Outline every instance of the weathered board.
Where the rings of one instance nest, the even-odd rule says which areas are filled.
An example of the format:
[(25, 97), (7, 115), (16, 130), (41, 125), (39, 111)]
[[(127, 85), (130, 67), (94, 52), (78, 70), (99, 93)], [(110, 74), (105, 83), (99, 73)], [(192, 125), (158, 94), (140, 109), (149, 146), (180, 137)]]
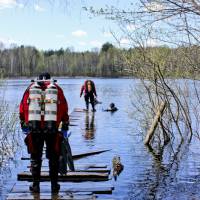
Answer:
[[(77, 170), (78, 169), (83, 169), (87, 170), (87, 169), (91, 168), (95, 169), (93, 168), (98, 169), (105, 168), (109, 168), (108, 165), (104, 164), (86, 164), (82, 163), (84, 164), (75, 164)], [(49, 164), (45, 163), (47, 165), (43, 165), (43, 167), (48, 167), (48, 165)], [(27, 168), (30, 168), (30, 165), (28, 165)]]
[[(110, 173), (111, 169), (107, 167), (108, 168), (86, 168), (88, 169), (75, 168), (75, 172), (88, 172), (103, 173)], [(43, 166), (41, 170), (41, 172), (49, 172), (49, 167), (47, 166)], [(24, 171), (27, 172), (29, 171)]]
[(70, 122), (69, 126), (79, 126), (76, 124), (71, 124)]
[(87, 156), (94, 155), (106, 152), (112, 150), (110, 149), (105, 149), (103, 150), (89, 151), (84, 153), (80, 153), (74, 154), (72, 155), (73, 159), (79, 159)]
[[(59, 193), (60, 194), (75, 194), (80, 193), (78, 194), (85, 192), (83, 193), (92, 194), (111, 194), (113, 189), (113, 187), (106, 186), (92, 187), (64, 187), (62, 184)], [(24, 193), (32, 193), (30, 192), (29, 191), (29, 186), (27, 185), (18, 185), (14, 186), (11, 192), (13, 195), (13, 193), (17, 194)], [(41, 186), (40, 187), (40, 193), (43, 194), (51, 194), (51, 187), (48, 185), (43, 185)]]
[(79, 119), (78, 119), (73, 118), (68, 121), (73, 122), (75, 123), (79, 121)]
[[(67, 175), (59, 175), (58, 180), (61, 181), (72, 181), (76, 182), (89, 181), (105, 181), (109, 179), (109, 173), (103, 173), (85, 172), (68, 172)], [(30, 172), (23, 172), (18, 174), (18, 180), (25, 181), (30, 181), (32, 180), (32, 176)], [(48, 172), (45, 172), (41, 173), (41, 181), (50, 181), (49, 173)]]
[[(84, 169), (95, 168), (99, 169), (97, 168), (109, 168), (108, 165), (104, 164), (86, 164), (82, 163), (84, 164), (75, 164), (76, 168), (79, 169)], [(43, 165), (43, 167), (48, 167), (48, 165)], [(29, 166), (26, 167), (29, 168), (30, 168), (30, 164)]]
[(34, 194), (34, 195), (30, 193), (21, 193), (17, 194), (15, 193), (10, 193), (6, 199), (7, 200), (94, 200), (97, 198), (93, 195), (71, 195), (63, 194), (55, 195), (51, 195), (51, 193), (47, 194), (41, 194), (43, 193), (38, 194)]
[(88, 112), (86, 109), (76, 108), (72, 111), (75, 112)]
[(44, 195), (38, 194), (32, 195), (34, 194), (29, 194), (11, 195), (9, 194), (6, 200), (97, 200), (113, 200), (109, 198), (102, 198), (104, 199), (94, 196), (96, 195), (72, 195), (72, 196), (64, 194), (54, 195), (48, 194), (50, 195)]

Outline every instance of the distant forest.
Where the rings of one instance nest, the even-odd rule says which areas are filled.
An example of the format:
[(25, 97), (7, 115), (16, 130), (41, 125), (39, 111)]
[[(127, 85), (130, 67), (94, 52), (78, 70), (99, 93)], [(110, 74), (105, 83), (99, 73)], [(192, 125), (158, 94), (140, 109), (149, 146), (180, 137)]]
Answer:
[[(121, 49), (115, 47), (110, 43), (105, 43), (99, 51), (95, 51), (75, 52), (69, 48), (65, 49), (40, 51), (34, 47), (28, 46), (23, 46), (0, 50), (0, 73), (5, 77), (34, 76), (42, 72), (47, 71), (56, 76), (82, 76), (115, 77), (127, 76), (140, 77), (141, 75), (141, 71), (143, 71), (143, 77), (146, 70), (150, 70), (153, 64), (147, 61), (147, 56), (143, 57), (143, 51), (156, 63), (160, 64), (164, 76), (169, 77), (191, 77), (195, 70), (200, 68), (200, 50), (199, 46), (187, 47), (180, 47), (176, 49), (167, 47), (150, 47), (143, 49), (139, 48)], [(188, 52), (191, 52), (189, 56)], [(193, 64), (191, 66), (191, 60)]]

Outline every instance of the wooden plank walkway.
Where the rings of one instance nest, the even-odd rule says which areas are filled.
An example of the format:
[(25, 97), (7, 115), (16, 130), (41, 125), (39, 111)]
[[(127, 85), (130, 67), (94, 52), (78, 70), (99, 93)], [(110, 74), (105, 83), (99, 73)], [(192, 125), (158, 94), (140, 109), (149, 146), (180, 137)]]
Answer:
[[(60, 175), (59, 173), (58, 180), (59, 181), (72, 181), (76, 182), (87, 181), (107, 181), (109, 178), (109, 173), (105, 173), (99, 172), (100, 173), (90, 172), (69, 172), (65, 175)], [(18, 174), (18, 180), (23, 181), (23, 180), (30, 181), (32, 180), (32, 176), (31, 172), (23, 172)], [(40, 180), (43, 181), (50, 181), (49, 172), (41, 172), (41, 175)]]
[[(106, 173), (110, 174), (111, 169), (109, 167), (99, 168), (87, 167), (89, 168), (79, 168), (81, 167), (77, 168), (77, 165), (75, 171), (78, 172), (91, 172), (102, 173)], [(49, 171), (49, 167), (47, 166), (43, 166), (41, 170), (43, 172), (47, 172)], [(23, 171), (25, 172), (29, 172), (30, 170), (28, 171)], [(29, 166), (28, 166), (29, 168), (31, 167)]]
[[(93, 194), (91, 193), (98, 194), (111, 194), (113, 189), (114, 189), (112, 185), (111, 187), (111, 184), (101, 184), (100, 186), (96, 185), (87, 184), (86, 186), (82, 184), (80, 184), (76, 186), (75, 184), (71, 185), (69, 183), (63, 182), (59, 184), (62, 186), (61, 187), (59, 193), (65, 193), (65, 194), (69, 193), (86, 192), (88, 193), (86, 194)], [(25, 193), (29, 192), (29, 184), (26, 184), (24, 181), (23, 184), (15, 184), (12, 190), (12, 193)], [(41, 193), (51, 193), (51, 190), (50, 183), (46, 182), (42, 182), (44, 183), (41, 183), (40, 190)]]
[[(75, 165), (76, 172), (69, 171), (66, 175), (59, 175), (59, 179), (61, 187), (59, 193), (56, 195), (51, 193), (51, 185), (49, 181), (50, 180), (47, 162), (48, 161), (44, 158), (41, 174), (40, 193), (38, 194), (34, 194), (29, 191), (29, 187), (30, 183), (26, 181), (31, 181), (32, 179), (31, 173), (27, 170), (18, 174), (18, 180), (15, 184), (10, 192), (7, 197), (7, 200), (20, 200), (25, 199), (29, 200), (36, 199), (42, 199), (47, 200), (54, 199), (59, 200), (57, 199), (65, 200), (69, 199), (86, 200), (92, 200), (96, 199), (101, 200), (101, 194), (111, 194), (114, 188), (110, 182), (109, 173), (110, 175), (110, 167), (107, 166), (107, 164), (83, 164)], [(70, 115), (70, 125), (75, 127), (72, 129), (76, 130), (86, 113), (90, 115), (92, 113), (87, 112), (83, 109), (75, 109)], [(111, 150), (109, 149), (102, 150), (98, 150), (90, 151), (82, 153), (77, 153), (73, 154), (73, 159), (80, 159), (84, 157), (106, 152)], [(31, 160), (27, 157), (23, 157), (22, 160)], [(26, 167), (30, 169), (30, 165)], [(102, 199), (108, 199), (107, 197)], [(19, 180), (22, 181), (24, 182), (19, 182)]]

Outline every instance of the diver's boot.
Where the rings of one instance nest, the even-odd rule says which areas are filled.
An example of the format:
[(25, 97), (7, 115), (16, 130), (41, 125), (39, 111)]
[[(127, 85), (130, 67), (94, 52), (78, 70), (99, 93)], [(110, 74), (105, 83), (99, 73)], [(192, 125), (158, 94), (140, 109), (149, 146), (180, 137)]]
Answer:
[(29, 189), (31, 192), (38, 193), (40, 192), (40, 189), (39, 182), (33, 182), (29, 187)]
[(60, 184), (58, 184), (58, 175), (56, 173), (52, 173), (51, 176), (51, 192), (54, 193), (58, 193), (60, 189)]
[(54, 193), (58, 193), (60, 189), (60, 184), (58, 184), (58, 158), (53, 158), (49, 160), (49, 166), (50, 168), (49, 173), (51, 181), (51, 192)]
[(29, 189), (31, 192), (38, 193), (40, 192), (40, 175), (41, 165), (41, 161), (39, 160), (31, 160), (31, 171), (33, 179), (33, 183), (29, 186)]
[(86, 111), (90, 110), (89, 109), (89, 105), (87, 103), (86, 105)]
[(93, 102), (92, 104), (92, 112), (96, 112), (96, 110)]
[(60, 184), (59, 184), (56, 182), (52, 182), (51, 185), (51, 192), (54, 193), (58, 193), (60, 189)]

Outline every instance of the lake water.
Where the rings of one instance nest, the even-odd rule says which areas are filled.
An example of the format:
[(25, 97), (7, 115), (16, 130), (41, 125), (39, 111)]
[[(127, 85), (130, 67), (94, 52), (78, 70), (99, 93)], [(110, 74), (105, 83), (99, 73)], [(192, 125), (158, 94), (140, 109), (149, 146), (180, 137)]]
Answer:
[[(139, 132), (139, 126), (132, 116), (132, 108), (131, 101), (134, 101), (134, 95), (131, 88), (138, 87), (140, 80), (128, 79), (93, 79), (96, 85), (96, 87), (99, 101), (103, 102), (96, 107), (97, 110), (93, 117), (94, 123), (94, 131), (92, 137), (87, 137), (84, 128), (81, 132), (76, 132), (76, 127), (72, 128), (72, 133), (70, 140), (72, 151), (81, 150), (85, 151), (89, 149), (112, 149), (111, 151), (77, 161), (77, 163), (103, 163), (112, 166), (112, 159), (114, 155), (119, 155), (124, 166), (124, 169), (115, 182), (113, 178), (111, 182), (115, 188), (112, 195), (100, 195), (104, 198), (123, 199), (186, 199), (200, 199), (200, 141), (193, 137), (191, 144), (186, 146), (181, 144), (170, 154), (170, 148), (166, 147), (164, 152), (166, 156), (161, 161), (152, 154), (144, 145), (142, 136)], [(23, 149), (20, 150), (14, 158), (12, 158), (0, 168), (0, 174), (1, 178), (0, 185), (0, 199), (5, 199), (5, 196), (9, 191), (16, 180), (16, 174), (26, 168), (27, 162), (19, 160), (21, 156), (26, 154), (25, 146), (22, 144)], [(80, 88), (85, 79), (59, 78), (57, 83), (62, 87), (69, 105), (69, 114), (75, 108), (85, 108), (83, 97), (79, 98)], [(14, 105), (18, 105), (26, 88), (31, 80), (8, 80), (6, 85), (5, 98), (9, 105), (10, 110), (14, 109)], [(115, 103), (119, 110), (113, 114), (103, 111), (111, 102)], [(91, 120), (91, 114), (90, 118), (84, 120)]]

